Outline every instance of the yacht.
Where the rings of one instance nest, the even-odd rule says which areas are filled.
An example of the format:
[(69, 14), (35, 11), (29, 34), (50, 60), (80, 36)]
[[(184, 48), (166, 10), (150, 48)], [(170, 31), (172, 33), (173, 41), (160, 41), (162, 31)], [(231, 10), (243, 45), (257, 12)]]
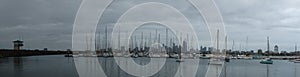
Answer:
[(268, 58), (266, 58), (262, 60), (259, 62), (262, 64), (273, 64), (273, 63), (272, 59)]
[(215, 55), (212, 56), (216, 56), (209, 59), (209, 63), (207, 64), (218, 65), (222, 65), (223, 63), (223, 61), (221, 61), (221, 56), (219, 50), (220, 52), (219, 47), (219, 30), (217, 30), (217, 41), (216, 39), (217, 43), (217, 49), (215, 51)]
[(273, 64), (272, 58), (271, 60), (269, 57), (269, 51), (270, 53), (269, 48), (269, 37), (267, 37), (267, 47), (268, 51), (267, 49), (268, 53), (268, 57), (260, 61), (261, 64)]

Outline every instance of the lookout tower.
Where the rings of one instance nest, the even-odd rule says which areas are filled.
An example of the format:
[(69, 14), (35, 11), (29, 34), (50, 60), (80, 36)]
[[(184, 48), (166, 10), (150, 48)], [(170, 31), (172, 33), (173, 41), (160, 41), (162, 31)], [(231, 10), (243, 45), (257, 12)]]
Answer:
[(13, 41), (14, 46), (14, 50), (20, 50), (23, 45), (24, 47), (23, 41), (19, 40), (15, 40), (17, 41)]

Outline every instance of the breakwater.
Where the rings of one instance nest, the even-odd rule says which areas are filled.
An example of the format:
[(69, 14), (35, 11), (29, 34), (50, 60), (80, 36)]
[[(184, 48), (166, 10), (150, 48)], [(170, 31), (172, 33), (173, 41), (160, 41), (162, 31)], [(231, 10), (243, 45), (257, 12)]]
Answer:
[(37, 50), (19, 50), (5, 49), (0, 49), (0, 57), (16, 57), (27, 56), (31, 56), (46, 55), (56, 55), (63, 54), (67, 54), (67, 51), (51, 51)]

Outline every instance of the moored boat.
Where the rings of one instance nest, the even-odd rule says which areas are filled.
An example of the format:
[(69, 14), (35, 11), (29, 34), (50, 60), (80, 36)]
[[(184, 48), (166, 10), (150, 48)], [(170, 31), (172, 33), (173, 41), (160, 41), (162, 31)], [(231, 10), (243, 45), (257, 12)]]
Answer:
[(226, 57), (225, 60), (225, 62), (230, 62), (230, 58)]
[(270, 53), (269, 48), (269, 37), (267, 37), (267, 47), (268, 57), (260, 61), (261, 64), (273, 64), (272, 58), (271, 60), (269, 57), (269, 53), (270, 55), (269, 51)]
[(71, 54), (67, 54), (63, 56), (67, 57), (73, 57), (73, 55)]
[(273, 64), (273, 62), (270, 58), (266, 58), (266, 59), (261, 60), (260, 63), (263, 64)]

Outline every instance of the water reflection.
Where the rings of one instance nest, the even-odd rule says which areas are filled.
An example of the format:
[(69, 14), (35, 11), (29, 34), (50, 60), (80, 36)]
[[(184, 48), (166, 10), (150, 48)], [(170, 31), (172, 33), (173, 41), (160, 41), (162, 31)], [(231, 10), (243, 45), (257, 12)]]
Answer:
[(14, 67), (14, 71), (15, 75), (14, 73), (15, 77), (22, 77), (20, 75), (22, 74), (23, 70), (23, 58), (21, 57), (14, 57), (13, 60)]
[(23, 69), (23, 58), (19, 57), (14, 57), (13, 59), (14, 69), (16, 69), (16, 71), (22, 71)]
[[(20, 57), (0, 58), (0, 73), (1, 77), (79, 77), (77, 71), (75, 66), (72, 58), (68, 58), (61, 56), (36, 56), (34, 57)], [(259, 63), (259, 60), (232, 60), (228, 63), (226, 63), (226, 70), (225, 68), (220, 77), (299, 77), (299, 69), (300, 63), (294, 63), (284, 60), (274, 60), (274, 64), (270, 65), (264, 65)], [(124, 71), (115, 63), (114, 58), (83, 58), (76, 61), (84, 64), (89, 64), (89, 66), (96, 66), (102, 64), (100, 66), (104, 73), (96, 72), (100, 70), (100, 68), (80, 68), (88, 74), (92, 73), (96, 73), (99, 75), (94, 75), (94, 77), (105, 77), (101, 75), (105, 75), (111, 77), (135, 77), (131, 75)], [(163, 68), (158, 72), (151, 77), (173, 77), (177, 72), (178, 76), (187, 76), (187, 75), (186, 72), (195, 71), (189, 68), (195, 68), (196, 63), (191, 61), (194, 59), (185, 59), (183, 63), (178, 63), (173, 59), (166, 59), (166, 62)], [(188, 76), (189, 77), (204, 77), (207, 70), (207, 61), (202, 59), (197, 63), (201, 64), (198, 66), (197, 75), (195, 76)], [(138, 59), (134, 62), (139, 62), (142, 64), (148, 61), (143, 62), (143, 58), (135, 58)], [(181, 65), (184, 67), (175, 68)], [(98, 63), (92, 62), (90, 61), (98, 61)], [(157, 68), (156, 66), (152, 68)]]
[[(105, 74), (109, 77), (134, 77), (136, 76), (126, 73), (130, 71), (127, 71), (127, 72), (121, 69), (117, 63), (115, 62), (114, 58), (99, 58), (99, 63), (100, 63), (102, 67), (105, 72)], [(173, 59), (166, 59), (166, 61), (163, 67), (158, 72), (151, 76), (152, 77), (174, 77), (177, 72), (177, 68), (180, 64)], [(120, 64), (124, 64), (126, 67), (125, 69), (133, 68), (134, 70), (134, 66), (129, 65), (128, 61), (126, 61), (130, 59), (128, 58), (123, 58), (124, 60), (119, 61)], [(136, 62), (138, 64), (145, 65), (149, 63), (149, 61), (147, 60), (142, 60), (145, 58), (135, 58), (134, 62)], [(139, 73), (148, 73), (156, 71), (155, 69), (159, 68), (159, 65), (152, 67), (149, 69), (136, 69), (139, 70), (145, 70), (149, 72), (144, 72), (140, 71)], [(156, 64), (161, 64), (155, 59), (160, 59), (158, 58), (150, 60), (156, 62)]]

